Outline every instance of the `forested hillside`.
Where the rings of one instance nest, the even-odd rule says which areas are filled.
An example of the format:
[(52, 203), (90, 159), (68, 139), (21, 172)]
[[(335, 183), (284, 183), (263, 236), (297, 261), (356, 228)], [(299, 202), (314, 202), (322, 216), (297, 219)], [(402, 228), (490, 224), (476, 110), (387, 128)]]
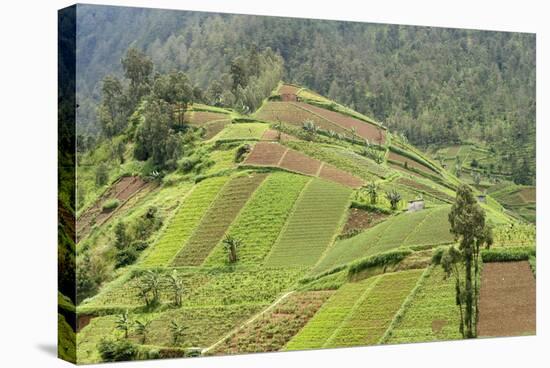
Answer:
[[(422, 147), (481, 141), (490, 145), (506, 165), (506, 171), (513, 172), (522, 165), (529, 170), (528, 180), (522, 180), (525, 185), (533, 181), (535, 153), (535, 36), (531, 34), (480, 31), (267, 17), (260, 17), (128, 8), (80, 6), (79, 10), (78, 45), (78, 68), (87, 72), (79, 74), (79, 123), (83, 133), (98, 133), (97, 107), (101, 96), (101, 80), (108, 74), (122, 75), (120, 60), (131, 45), (141, 50), (153, 61), (155, 72), (183, 71), (200, 94), (202, 102), (236, 108), (244, 112), (255, 110), (281, 76), (285, 81), (301, 84), (382, 122), (392, 130), (404, 133), (410, 142)], [(249, 80), (236, 81), (239, 71), (255, 69), (254, 76), (239, 75)]]

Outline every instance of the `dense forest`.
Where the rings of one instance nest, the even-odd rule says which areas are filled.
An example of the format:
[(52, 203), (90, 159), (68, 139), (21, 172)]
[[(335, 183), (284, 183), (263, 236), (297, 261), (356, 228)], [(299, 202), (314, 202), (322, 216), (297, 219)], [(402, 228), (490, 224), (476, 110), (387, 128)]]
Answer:
[[(383, 123), (391, 130), (403, 133), (411, 143), (422, 147), (472, 141), (488, 143), (509, 164), (512, 173), (519, 167), (529, 170), (525, 183), (534, 179), (535, 145), (535, 35), (528, 34), (312, 20), (126, 8), (81, 6), (79, 10), (77, 68), (87, 72), (78, 74), (79, 126), (83, 135), (94, 135), (101, 131), (101, 99), (105, 94), (104, 78), (111, 74), (120, 78), (124, 75), (121, 59), (131, 47), (141, 50), (152, 62), (150, 75), (153, 80), (157, 73), (181, 71), (192, 89), (194, 100), (220, 106), (231, 107), (243, 112), (256, 109), (279, 79), (304, 85)], [(114, 89), (122, 90), (127, 82), (114, 79)]]

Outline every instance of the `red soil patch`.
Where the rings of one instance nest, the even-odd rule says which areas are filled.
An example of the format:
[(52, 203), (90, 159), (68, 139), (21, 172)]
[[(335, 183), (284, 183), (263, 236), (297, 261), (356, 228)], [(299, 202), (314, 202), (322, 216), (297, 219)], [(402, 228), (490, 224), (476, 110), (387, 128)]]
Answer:
[(519, 194), (525, 202), (536, 202), (536, 189), (535, 187), (531, 187), (529, 188), (525, 188), (520, 190)]
[(309, 111), (303, 109), (290, 102), (278, 102), (272, 101), (265, 104), (256, 114), (257, 119), (275, 122), (279, 120), (286, 123), (294, 125), (301, 128), (306, 120), (312, 121), (315, 125), (324, 130), (330, 130), (350, 136), (350, 132), (346, 129), (328, 120)]
[(296, 151), (289, 149), (285, 155), (282, 161), (279, 166), (288, 170), (301, 173), (308, 175), (316, 176), (321, 166), (321, 162)]
[(244, 161), (243, 164), (266, 166), (277, 166), (287, 149), (286, 147), (280, 145), (275, 143), (265, 142), (258, 142), (254, 147), (248, 155)]
[(422, 178), (424, 177), (420, 174), (406, 169), (402, 166), (397, 164), (391, 163), (393, 162), (388, 162), (388, 166), (389, 166), (393, 169), (403, 172), (407, 174), (416, 176), (417, 177)]
[(191, 124), (201, 125), (213, 121), (218, 120), (222, 120), (226, 119), (230, 116), (227, 114), (215, 112), (201, 111), (188, 111), (184, 113), (184, 121)]
[(354, 233), (363, 230), (367, 229), (375, 225), (388, 216), (382, 213), (375, 212), (371, 212), (364, 210), (356, 208), (350, 208), (348, 216), (346, 223), (342, 232), (343, 234)]
[(289, 296), (279, 304), (250, 324), (241, 329), (218, 346), (213, 352), (214, 355), (245, 353), (257, 352), (278, 351), (283, 348), (294, 335), (300, 331), (315, 314), (329, 297), (335, 292), (333, 291), (312, 291), (310, 292), (298, 292)]
[(532, 334), (536, 334), (536, 282), (527, 260), (519, 262), (491, 263), (484, 264), (480, 291), (478, 336), (512, 336)]
[(391, 151), (389, 153), (388, 159), (397, 162), (402, 163), (403, 165), (407, 164), (408, 167), (414, 167), (414, 168), (430, 174), (437, 174), (436, 172), (426, 166), (423, 165), (409, 158)]
[(349, 130), (356, 127), (356, 132), (360, 137), (368, 139), (372, 142), (379, 144), (384, 144), (385, 140), (385, 134), (384, 130), (376, 126), (344, 114), (325, 109), (305, 103), (295, 103), (299, 106), (321, 116), (326, 119)]
[[(278, 138), (279, 132), (275, 130), (269, 129), (264, 132), (264, 133), (261, 139), (261, 140), (266, 141), (278, 141)], [(290, 141), (297, 141), (298, 139), (293, 136), (281, 132), (280, 140), (281, 142)]]
[(357, 188), (363, 186), (363, 180), (360, 179), (354, 176), (331, 165), (325, 163), (321, 169), (320, 174), (319, 172), (319, 177), (339, 183), (352, 188)]
[[(151, 186), (138, 176), (130, 176), (128, 177), (124, 177), (115, 182), (100, 199), (98, 199), (94, 205), (83, 213), (77, 220), (76, 224), (77, 232), (77, 241), (81, 239), (90, 232), (91, 229), (94, 224), (101, 225), (106, 222), (131, 198), (146, 187)], [(110, 212), (103, 212), (102, 207), (105, 201), (110, 200), (111, 199), (118, 199), (121, 203), (116, 209)]]

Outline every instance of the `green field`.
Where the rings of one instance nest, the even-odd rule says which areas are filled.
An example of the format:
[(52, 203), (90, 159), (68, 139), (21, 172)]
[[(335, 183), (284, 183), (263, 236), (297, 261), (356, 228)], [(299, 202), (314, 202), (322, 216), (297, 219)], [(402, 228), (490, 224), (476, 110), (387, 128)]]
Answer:
[(252, 194), (265, 178), (264, 174), (252, 174), (236, 177), (230, 180), (216, 198), (205, 214), (204, 218), (181, 250), (172, 261), (172, 265), (176, 266), (197, 265), (201, 264), (216, 245), (223, 237), (229, 226)]
[(449, 231), (449, 226), (447, 221), (448, 205), (411, 213), (405, 213), (392, 217), (370, 229), (350, 238), (338, 241), (332, 246), (311, 273), (319, 273), (329, 270), (334, 267), (348, 263), (356, 259), (380, 253), (403, 246), (444, 244), (452, 242), (453, 238)]
[[(260, 264), (271, 249), (282, 229), (296, 200), (302, 191), (308, 180), (306, 177), (287, 173), (272, 173), (260, 186), (229, 229), (227, 233), (243, 241), (238, 251), (239, 264)], [(206, 260), (205, 265), (218, 265), (227, 263), (227, 254), (222, 244), (218, 244)]]
[[(461, 184), (467, 183), (492, 229), (493, 247), (482, 252), (482, 261), (527, 260), (536, 276), (536, 229), (535, 224), (536, 187), (512, 184), (508, 172), (486, 178), (474, 186), (472, 175), (495, 163), (488, 145), (451, 137), (449, 145), (427, 143), (422, 150), (412, 145), (402, 131), (393, 131), (396, 121), (381, 123), (305, 88), (278, 82), (273, 91), (254, 75), (248, 82), (272, 93), (262, 97), (239, 84), (231, 96), (214, 88), (207, 93), (215, 107), (193, 102), (186, 110), (159, 102), (160, 110), (145, 111), (149, 102), (143, 101), (129, 119), (133, 123), (111, 138), (103, 138), (81, 155), (78, 172), (82, 179), (77, 212), (87, 231), (76, 244), (77, 301), (58, 293), (59, 313), (78, 311), (81, 330), (75, 333), (60, 313), (59, 320), (61, 354), (69, 358), (75, 348), (66, 343), (76, 334), (78, 363), (102, 363), (99, 343), (105, 339), (133, 344), (137, 352), (133, 359), (180, 357), (191, 353), (214, 355), (461, 339), (454, 278), (446, 278), (439, 260), (449, 246), (459, 242), (450, 231), (449, 216)], [(154, 125), (166, 106), (168, 126), (143, 131), (145, 120)], [(137, 193), (116, 182), (123, 175), (146, 189)], [(163, 141), (147, 147), (145, 140), (153, 133), (168, 134)], [(150, 321), (145, 340), (139, 333), (136, 322)], [(125, 337), (119, 320), (127, 311), (129, 334)], [(423, 209), (409, 210), (409, 200), (424, 200)], [(380, 145), (359, 137), (367, 135), (381, 133)], [(104, 209), (100, 204), (121, 197), (119, 206)], [(175, 340), (172, 327), (179, 325), (183, 333)], [(401, 200), (391, 204), (391, 192), (397, 192)], [(170, 122), (183, 110), (185, 121)], [(321, 177), (343, 181), (348, 187)], [(272, 162), (271, 166), (252, 164), (256, 162)], [(285, 139), (276, 140), (278, 129)], [(236, 239), (234, 250), (227, 245)], [(273, 68), (269, 62), (258, 67)], [(78, 231), (68, 228), (63, 235)]]
[(265, 262), (267, 266), (309, 266), (314, 265), (325, 249), (332, 241), (348, 206), (348, 202), (351, 191), (341, 185), (318, 179), (312, 179), (307, 185), (293, 208), (286, 225)]
[(226, 177), (219, 177), (203, 181), (185, 198), (182, 204), (166, 228), (163, 234), (153, 247), (152, 251), (143, 259), (142, 265), (147, 267), (156, 266), (164, 266), (170, 264), (172, 260), (191, 235), (196, 226), (197, 226), (206, 212), (210, 204), (216, 197), (219, 191), (228, 180)]
[(236, 124), (230, 124), (226, 126), (220, 133), (215, 136), (212, 140), (219, 141), (225, 141), (248, 140), (260, 140), (263, 134), (268, 128), (268, 124), (260, 123), (238, 123)]
[(457, 307), (455, 303), (455, 295), (454, 280), (452, 277), (445, 280), (443, 270), (437, 265), (430, 273), (423, 283), (400, 319), (389, 332), (385, 343), (420, 342), (427, 341), (448, 340), (462, 338), (459, 329), (459, 316)]
[[(414, 286), (423, 270), (412, 270), (396, 273), (391, 273), (367, 279), (356, 284), (349, 284), (341, 288), (287, 346), (285, 350), (297, 350), (309, 348), (338, 347), (376, 344), (382, 336), (391, 322), (393, 317)], [(353, 294), (356, 298), (350, 298)]]

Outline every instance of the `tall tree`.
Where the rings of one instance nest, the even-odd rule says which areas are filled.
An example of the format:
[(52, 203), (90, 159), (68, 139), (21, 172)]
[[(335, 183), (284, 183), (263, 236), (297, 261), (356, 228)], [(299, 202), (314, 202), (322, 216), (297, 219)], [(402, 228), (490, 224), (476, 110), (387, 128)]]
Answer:
[(128, 94), (131, 106), (134, 107), (138, 104), (141, 98), (149, 93), (151, 78), (153, 70), (153, 62), (149, 59), (145, 53), (133, 47), (128, 49), (125, 55), (121, 60), (122, 65), (125, 77), (130, 81)]
[(461, 185), (457, 190), (457, 196), (449, 214), (450, 231), (459, 243), (459, 248), (460, 254), (446, 258), (448, 262), (444, 266), (449, 273), (452, 268), (447, 264), (450, 262), (460, 262), (464, 270), (464, 285), (458, 282), (456, 287), (457, 299), (457, 304), (464, 305), (464, 312), (461, 323), (461, 330), (465, 338), (471, 338), (476, 336), (477, 306), (478, 291), (477, 284), (473, 284), (473, 280), (477, 280), (479, 269), (477, 265), (479, 261), (479, 254), (481, 246), (492, 243), (491, 229), (487, 227), (485, 221), (485, 213), (479, 205), (470, 187), (466, 185)]

